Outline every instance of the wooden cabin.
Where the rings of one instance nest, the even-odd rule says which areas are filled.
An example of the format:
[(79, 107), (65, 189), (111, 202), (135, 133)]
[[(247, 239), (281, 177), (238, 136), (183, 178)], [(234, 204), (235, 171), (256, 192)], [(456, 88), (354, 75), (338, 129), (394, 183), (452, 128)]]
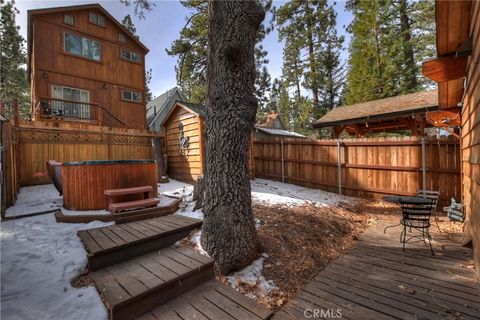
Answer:
[(32, 98), (31, 113), (34, 120), (45, 120), (86, 122), (105, 126), (138, 129), (146, 129), (145, 70), (145, 56), (149, 50), (134, 36), (127, 30), (99, 4), (83, 5), (51, 8), (28, 11), (28, 72)]
[[(174, 179), (185, 181), (191, 181), (195, 180), (204, 173), (205, 163), (205, 117), (206, 113), (204, 105), (187, 103), (182, 101), (177, 101), (166, 117), (162, 125), (165, 131), (165, 142), (167, 157), (167, 170), (168, 176)], [(253, 178), (253, 139), (251, 139), (249, 169)]]
[(431, 126), (427, 120), (427, 114), (438, 109), (438, 93), (436, 90), (420, 92), (364, 102), (351, 105), (337, 107), (328, 112), (314, 123), (314, 128), (319, 129), (332, 126), (333, 138), (339, 138), (343, 132), (348, 132), (351, 136), (364, 137), (370, 133), (389, 132), (396, 132), (409, 130), (412, 136), (423, 136), (425, 133), (425, 128)]
[(261, 122), (256, 124), (253, 131), (253, 135), (254, 139), (259, 139), (282, 138), (306, 138), (305, 136), (299, 133), (289, 130), (282, 119), (281, 115), (277, 112), (271, 112), (266, 115), (265, 119)]
[(436, 0), (436, 40), (437, 58), (423, 63), (422, 70), (423, 74), (438, 83), (438, 98), (440, 110), (456, 113), (456, 107), (461, 106), (461, 132), (460, 136), (461, 146), (462, 202), (466, 213), (465, 230), (472, 241), (474, 254), (473, 255), (477, 276), (480, 276), (480, 62), (480, 2), (467, 0), (459, 1), (446, 1)]

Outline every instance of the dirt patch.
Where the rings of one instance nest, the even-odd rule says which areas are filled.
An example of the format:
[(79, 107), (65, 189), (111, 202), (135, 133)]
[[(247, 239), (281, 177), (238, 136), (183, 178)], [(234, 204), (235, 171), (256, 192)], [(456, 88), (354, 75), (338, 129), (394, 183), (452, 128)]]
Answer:
[[(368, 220), (368, 215), (359, 207), (344, 203), (334, 206), (317, 206), (313, 204), (299, 206), (269, 205), (254, 203), (253, 209), (258, 226), (258, 234), (263, 247), (263, 252), (268, 253), (262, 273), (265, 278), (274, 282), (279, 290), (272, 290), (268, 297), (261, 298), (260, 302), (275, 310), (285, 303), (309, 280), (332, 260), (336, 258), (353, 245), (358, 238), (358, 234), (364, 230)], [(247, 294), (254, 289), (249, 283), (241, 287), (241, 291)]]

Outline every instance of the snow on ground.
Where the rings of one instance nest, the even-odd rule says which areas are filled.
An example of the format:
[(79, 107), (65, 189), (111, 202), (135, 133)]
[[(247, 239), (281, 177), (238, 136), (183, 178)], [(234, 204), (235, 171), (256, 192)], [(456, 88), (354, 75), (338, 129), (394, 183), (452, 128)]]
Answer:
[[(76, 235), (77, 230), (103, 226), (109, 224), (96, 221), (88, 224), (76, 224), (56, 223), (53, 213), (38, 216), (0, 222), (1, 262), (1, 319), (107, 319), (107, 314), (99, 295), (93, 287), (81, 288), (70, 287), (70, 281), (82, 271), (86, 264), (86, 254), (80, 240)], [(252, 182), (252, 196), (253, 200), (274, 204), (300, 205), (310, 203), (323, 206), (334, 205), (349, 198), (321, 191), (268, 180), (257, 179)], [(41, 185), (21, 188), (16, 205), (7, 209), (6, 216), (13, 216), (60, 208), (63, 202), (53, 185)], [(275, 284), (262, 276), (263, 265), (266, 255), (264, 254), (249, 266), (229, 276), (228, 281), (234, 289), (243, 283), (256, 285), (257, 290), (253, 295), (260, 298), (274, 288)], [(186, 196), (187, 201), (191, 200), (193, 186), (171, 179), (169, 183), (159, 185), (159, 193), (166, 195), (178, 197)], [(202, 210), (193, 211), (194, 202), (187, 202), (186, 208), (175, 213), (200, 219), (204, 219)], [(197, 231), (190, 239), (200, 253), (207, 254), (200, 245), (201, 231)], [(92, 211), (73, 211), (62, 209), (65, 214), (95, 214), (108, 213), (104, 210)], [(171, 198), (161, 196), (161, 206), (175, 200)]]
[(266, 296), (272, 290), (277, 288), (274, 284), (272, 280), (266, 280), (262, 274), (264, 260), (269, 256), (264, 252), (259, 259), (253, 261), (250, 265), (243, 269), (239, 271), (235, 272), (231, 275), (227, 276), (227, 280), (231, 287), (237, 290), (239, 290), (242, 284), (246, 284), (250, 287), (255, 288), (255, 292), (251, 292), (246, 295), (254, 299)]
[[(76, 224), (56, 223), (53, 213), (44, 215), (1, 222), (0, 227), (1, 259), (1, 318), (6, 320), (29, 319), (107, 319), (107, 313), (99, 296), (94, 287), (74, 288), (70, 285), (70, 281), (82, 272), (87, 263), (86, 254), (80, 240), (76, 235), (77, 230), (102, 226), (108, 224), (96, 221), (88, 224)], [(39, 211), (36, 207), (31, 211)]]
[(313, 204), (319, 206), (324, 206), (335, 205), (341, 202), (349, 202), (352, 198), (347, 197), (324, 191), (316, 189), (312, 189), (285, 183), (261, 179), (256, 179), (251, 182), (252, 196), (252, 200), (270, 204), (277, 204), (296, 205)]
[(62, 206), (63, 204), (62, 196), (60, 196), (58, 192), (52, 184), (40, 185), (24, 187), (21, 188), (14, 206), (11, 207), (6, 210), (6, 217), (21, 215), (42, 211), (53, 210)]

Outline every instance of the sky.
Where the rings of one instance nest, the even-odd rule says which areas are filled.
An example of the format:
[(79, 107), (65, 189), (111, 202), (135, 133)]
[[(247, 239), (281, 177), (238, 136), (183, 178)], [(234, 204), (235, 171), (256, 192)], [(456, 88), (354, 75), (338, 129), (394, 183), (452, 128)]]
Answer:
[[(98, 1), (107, 11), (120, 22), (126, 14), (130, 14), (136, 27), (140, 39), (150, 50), (145, 59), (146, 63), (146, 69), (152, 69), (152, 79), (149, 86), (154, 96), (159, 95), (176, 85), (175, 68), (177, 58), (168, 56), (165, 51), (178, 36), (181, 29), (184, 25), (189, 11), (177, 1), (173, 0), (153, 1), (156, 5), (152, 11), (145, 14), (145, 19), (140, 19), (133, 14), (134, 8), (122, 5), (119, 0), (110, 0), (106, 1)], [(17, 18), (17, 23), (20, 27), (20, 33), (27, 40), (27, 10), (61, 6), (65, 6), (91, 3), (96, 1), (78, 1), (74, 0), (68, 1), (16, 0), (16, 6), (20, 12)], [(278, 38), (278, 33), (274, 29), (263, 41), (263, 46), (268, 52), (269, 63), (267, 67), (273, 79), (281, 76), (283, 44)], [(352, 21), (352, 15), (344, 10), (345, 1), (337, 1), (334, 6), (337, 13), (337, 32), (345, 36), (346, 40), (344, 46), (348, 48), (349, 36), (345, 31), (344, 27)], [(274, 1), (273, 6), (281, 6), (284, 1)], [(346, 60), (346, 49), (342, 56)], [(267, 16), (266, 20), (272, 18)]]

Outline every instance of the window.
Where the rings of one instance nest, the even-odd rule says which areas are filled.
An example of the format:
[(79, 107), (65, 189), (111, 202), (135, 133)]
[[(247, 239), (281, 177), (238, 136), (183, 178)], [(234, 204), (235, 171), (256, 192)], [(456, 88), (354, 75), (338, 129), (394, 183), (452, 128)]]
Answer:
[(140, 57), (140, 55), (136, 53), (128, 51), (129, 50), (122, 49), (121, 53), (121, 57), (124, 59), (139, 63), (141, 62)]
[(121, 33), (119, 33), (118, 36), (118, 41), (124, 43), (126, 43), (126, 38), (125, 34)]
[(64, 23), (68, 25), (72, 25), (73, 27), (74, 23), (74, 17), (70, 15), (65, 14), (64, 17)]
[(103, 15), (99, 15), (99, 14), (93, 12), (89, 12), (89, 22), (96, 25), (103, 27), (105, 27), (105, 18)]
[(64, 48), (65, 52), (85, 57), (98, 61), (102, 60), (101, 59), (101, 46), (99, 42), (91, 39), (85, 38), (74, 34), (68, 33), (64, 33)]
[(133, 91), (127, 90), (122, 90), (122, 99), (125, 100), (137, 102), (141, 102), (142, 100), (141, 93)]
[(51, 85), (51, 93), (52, 99), (49, 109), (50, 114), (54, 116), (58, 116), (70, 118), (83, 119), (90, 120), (90, 104), (87, 103), (90, 101), (90, 92), (85, 90), (58, 85)]

